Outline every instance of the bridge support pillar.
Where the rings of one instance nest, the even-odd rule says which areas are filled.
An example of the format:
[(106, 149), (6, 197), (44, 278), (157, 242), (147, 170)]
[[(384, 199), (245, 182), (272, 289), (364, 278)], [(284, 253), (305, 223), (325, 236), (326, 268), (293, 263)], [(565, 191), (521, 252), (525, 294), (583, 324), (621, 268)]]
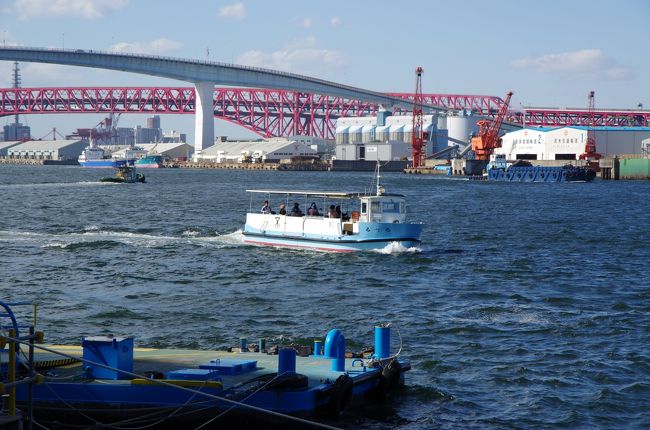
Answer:
[(195, 141), (194, 146), (196, 155), (200, 154), (203, 150), (213, 145), (215, 137), (214, 134), (214, 82), (194, 82), (196, 103), (195, 114)]

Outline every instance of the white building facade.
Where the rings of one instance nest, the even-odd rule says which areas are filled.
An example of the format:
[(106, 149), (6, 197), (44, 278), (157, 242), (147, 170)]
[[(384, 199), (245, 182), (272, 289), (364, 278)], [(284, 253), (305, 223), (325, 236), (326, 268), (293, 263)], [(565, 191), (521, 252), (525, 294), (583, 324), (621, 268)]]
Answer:
[[(503, 134), (501, 147), (496, 149), (495, 153), (505, 155), (508, 160), (522, 159), (533, 160), (575, 160), (585, 152), (588, 133), (588, 127), (565, 127), (561, 128), (529, 128)], [(596, 152), (608, 157), (627, 154), (642, 154), (642, 147), (641, 142), (646, 138), (650, 138), (650, 128), (640, 127), (597, 127), (594, 132), (596, 147)]]

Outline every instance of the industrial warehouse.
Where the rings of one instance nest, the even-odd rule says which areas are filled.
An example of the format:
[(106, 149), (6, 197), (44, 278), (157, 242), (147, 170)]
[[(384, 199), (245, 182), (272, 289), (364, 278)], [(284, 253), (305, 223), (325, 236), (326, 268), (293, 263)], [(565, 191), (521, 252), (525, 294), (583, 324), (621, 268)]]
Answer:
[(294, 157), (317, 157), (318, 151), (303, 140), (297, 140), (281, 138), (272, 138), (274, 139), (258, 140), (229, 141), (224, 139), (218, 142), (204, 150), (199, 154), (195, 154), (194, 161), (211, 161), (217, 163), (241, 163), (245, 162), (260, 163), (277, 163), (284, 159), (288, 160)]
[[(504, 134), (501, 138), (501, 147), (495, 149), (495, 153), (504, 154), (507, 159), (544, 160), (577, 160), (584, 151), (589, 131), (586, 127), (565, 127), (561, 128), (528, 128)], [(642, 155), (642, 143), (644, 139), (650, 138), (650, 128), (638, 127), (600, 127), (594, 129), (597, 152), (602, 156), (609, 157), (620, 155)]]

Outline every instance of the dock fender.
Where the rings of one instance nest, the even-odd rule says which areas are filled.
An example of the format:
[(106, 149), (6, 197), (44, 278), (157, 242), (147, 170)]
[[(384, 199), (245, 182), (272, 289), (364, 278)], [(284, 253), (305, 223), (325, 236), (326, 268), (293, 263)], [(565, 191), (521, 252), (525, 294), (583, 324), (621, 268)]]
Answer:
[(332, 387), (331, 391), (330, 400), (328, 404), (328, 415), (334, 419), (339, 419), (342, 413), (350, 403), (352, 399), (354, 382), (346, 373), (337, 378)]
[(378, 383), (373, 393), (372, 397), (377, 401), (383, 401), (399, 384), (402, 368), (400, 364), (396, 359), (392, 359), (387, 365), (383, 367)]

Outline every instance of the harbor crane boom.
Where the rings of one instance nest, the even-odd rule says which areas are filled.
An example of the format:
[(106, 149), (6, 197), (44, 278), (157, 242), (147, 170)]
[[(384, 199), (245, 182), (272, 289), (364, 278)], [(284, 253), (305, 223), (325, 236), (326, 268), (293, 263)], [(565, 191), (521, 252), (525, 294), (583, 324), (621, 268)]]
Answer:
[(481, 120), (477, 122), (479, 129), (478, 136), (473, 137), (471, 140), (471, 146), (477, 160), (488, 160), (494, 149), (500, 146), (499, 131), (507, 113), (508, 108), (513, 92), (509, 91), (505, 99), (493, 121), (485, 120)]

